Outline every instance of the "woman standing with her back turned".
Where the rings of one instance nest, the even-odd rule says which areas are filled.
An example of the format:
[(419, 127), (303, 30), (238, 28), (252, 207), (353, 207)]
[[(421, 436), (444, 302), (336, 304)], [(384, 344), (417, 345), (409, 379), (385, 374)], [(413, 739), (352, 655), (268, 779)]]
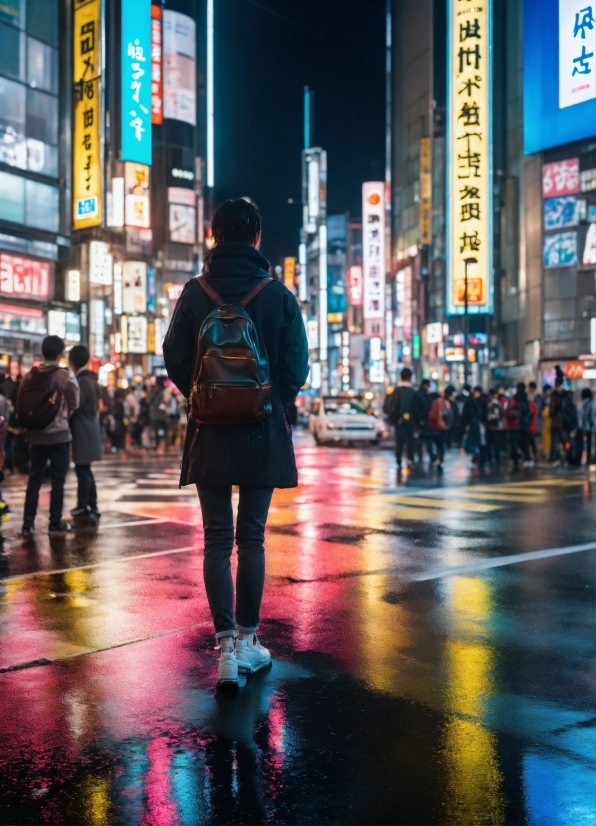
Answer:
[[(187, 399), (191, 393), (202, 323), (218, 306), (212, 295), (220, 297), (226, 305), (237, 305), (259, 285), (263, 288), (245, 307), (256, 329), (261, 352), (268, 358), (272, 386), (270, 419), (250, 424), (199, 424), (189, 418), (182, 462), (181, 485), (197, 484), (205, 533), (204, 582), (220, 648), (218, 684), (238, 686), (238, 672), (253, 673), (271, 664), (271, 653), (259, 643), (257, 635), (265, 575), (264, 534), (273, 488), (296, 488), (298, 481), (290, 428), (285, 417), (285, 407), (295, 399), (308, 374), (308, 347), (302, 315), (295, 297), (281, 282), (269, 278), (269, 263), (258, 251), (261, 238), (261, 216), (252, 205), (242, 199), (225, 202), (216, 212), (211, 225), (215, 245), (207, 255), (203, 271), (206, 287), (195, 277), (185, 287), (177, 305), (163, 346), (165, 363), (170, 378)], [(234, 543), (232, 488), (239, 485), (240, 493), (235, 539), (238, 547), (238, 567), (236, 583), (236, 611), (230, 561)]]

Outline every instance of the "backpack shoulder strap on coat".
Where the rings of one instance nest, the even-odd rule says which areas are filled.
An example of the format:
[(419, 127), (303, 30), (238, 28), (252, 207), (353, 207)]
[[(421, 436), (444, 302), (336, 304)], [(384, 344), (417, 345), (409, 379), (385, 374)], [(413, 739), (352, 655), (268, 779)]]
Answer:
[(271, 277), (266, 277), (261, 280), (248, 294), (244, 296), (242, 300), (238, 303), (242, 308), (246, 308), (251, 301), (266, 287), (275, 280)]
[(221, 297), (211, 285), (210, 286), (205, 277), (202, 275), (197, 277), (198, 282), (209, 297), (217, 306), (223, 306), (226, 304)]

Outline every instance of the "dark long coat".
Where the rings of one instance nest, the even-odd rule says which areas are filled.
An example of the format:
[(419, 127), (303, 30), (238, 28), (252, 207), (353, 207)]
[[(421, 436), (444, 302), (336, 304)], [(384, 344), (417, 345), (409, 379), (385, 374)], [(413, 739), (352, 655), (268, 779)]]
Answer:
[(74, 464), (85, 465), (102, 458), (102, 442), (99, 418), (99, 402), (101, 394), (96, 373), (84, 368), (77, 372), (76, 376), (80, 391), (80, 405), (71, 418), (70, 422), (72, 434), (72, 452)]
[[(180, 484), (219, 485), (238, 485), (288, 488), (297, 486), (297, 474), (290, 428), (286, 421), (285, 406), (294, 400), (308, 375), (308, 346), (301, 311), (294, 295), (281, 282), (273, 281), (246, 307), (269, 358), (273, 388), (271, 419), (260, 424), (240, 425), (198, 425), (189, 420), (184, 448)], [(192, 279), (185, 287), (175, 309), (163, 347), (165, 362), (169, 377), (185, 397), (189, 397), (195, 363), (200, 326), (215, 306), (196, 279)], [(216, 246), (207, 259), (203, 273), (213, 287), (226, 302), (233, 303), (240, 300), (268, 273), (269, 263), (257, 250), (246, 244), (227, 243)]]

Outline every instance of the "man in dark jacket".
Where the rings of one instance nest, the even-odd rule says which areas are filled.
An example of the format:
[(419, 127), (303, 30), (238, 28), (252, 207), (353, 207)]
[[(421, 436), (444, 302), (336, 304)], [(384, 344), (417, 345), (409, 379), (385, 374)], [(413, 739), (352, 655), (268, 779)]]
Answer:
[(412, 466), (414, 460), (415, 438), (415, 425), (411, 409), (413, 396), (415, 392), (412, 386), (412, 369), (405, 367), (400, 374), (400, 382), (388, 399), (388, 421), (395, 427), (396, 447), (396, 456), (397, 470), (401, 472), (403, 451), (406, 446), (408, 469)]
[(96, 485), (91, 467), (92, 462), (100, 460), (102, 456), (102, 442), (99, 418), (99, 405), (101, 394), (96, 373), (87, 368), (90, 356), (87, 348), (81, 345), (76, 345), (69, 352), (69, 365), (77, 380), (80, 391), (80, 405), (71, 418), (72, 442), (72, 455), (78, 482), (77, 493), (77, 507), (71, 511), (73, 517), (97, 520), (101, 515), (98, 509)]
[[(183, 453), (181, 485), (197, 484), (205, 533), (204, 580), (220, 649), (219, 684), (238, 685), (238, 670), (249, 674), (270, 664), (272, 658), (256, 637), (265, 576), (264, 532), (273, 489), (297, 487), (297, 474), (290, 428), (284, 410), (294, 399), (308, 376), (308, 346), (300, 308), (293, 294), (281, 282), (273, 280), (245, 307), (257, 330), (261, 348), (267, 353), (272, 379), (272, 418), (257, 424), (207, 425), (189, 421)], [(206, 258), (203, 274), (209, 286), (230, 304), (237, 303), (268, 276), (269, 263), (258, 251), (261, 234), (261, 217), (254, 207), (244, 200), (226, 201), (215, 213), (212, 224), (215, 245)], [(163, 347), (165, 363), (170, 378), (187, 399), (190, 394), (195, 370), (196, 352), (202, 323), (216, 306), (196, 278), (187, 284), (176, 307)], [(236, 587), (236, 612), (234, 616), (234, 592), (230, 564), (234, 541), (234, 530), (231, 498), (233, 484), (241, 487), (235, 540), (238, 546), (238, 569)]]
[[(45, 361), (37, 368), (41, 373), (52, 373), (62, 400), (57, 415), (45, 429), (27, 431), (26, 435), (30, 446), (30, 469), (25, 501), (22, 536), (32, 536), (38, 503), (39, 491), (43, 482), (48, 461), (50, 466), (51, 489), (49, 535), (64, 535), (71, 531), (71, 526), (62, 519), (64, 485), (69, 466), (71, 434), (68, 417), (79, 407), (79, 388), (76, 378), (66, 369), (60, 366), (59, 361), (63, 358), (65, 346), (63, 340), (57, 336), (47, 336), (42, 343), (42, 354)], [(33, 380), (34, 371), (30, 371), (24, 378), (20, 386), (19, 395), (29, 382)], [(19, 406), (20, 394), (17, 400), (17, 409)]]

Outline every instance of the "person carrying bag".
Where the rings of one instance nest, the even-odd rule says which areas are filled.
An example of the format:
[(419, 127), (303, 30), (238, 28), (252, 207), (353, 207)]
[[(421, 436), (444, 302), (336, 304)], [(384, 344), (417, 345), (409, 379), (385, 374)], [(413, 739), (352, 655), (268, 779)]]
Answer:
[[(202, 275), (191, 280), (185, 287), (174, 312), (162, 349), (169, 378), (189, 401), (190, 413), (183, 453), (180, 485), (197, 485), (205, 533), (204, 582), (220, 648), (218, 685), (238, 687), (238, 673), (251, 673), (271, 665), (271, 655), (257, 637), (265, 575), (264, 534), (273, 488), (296, 488), (298, 480), (290, 427), (284, 413), (308, 377), (308, 344), (300, 308), (292, 292), (269, 275), (269, 263), (258, 251), (261, 238), (261, 217), (252, 205), (243, 199), (225, 202), (216, 212), (211, 225), (216, 246), (207, 254)], [(235, 539), (239, 551), (235, 603), (230, 561)], [(239, 486), (239, 503), (235, 537), (232, 504), (232, 485)]]

